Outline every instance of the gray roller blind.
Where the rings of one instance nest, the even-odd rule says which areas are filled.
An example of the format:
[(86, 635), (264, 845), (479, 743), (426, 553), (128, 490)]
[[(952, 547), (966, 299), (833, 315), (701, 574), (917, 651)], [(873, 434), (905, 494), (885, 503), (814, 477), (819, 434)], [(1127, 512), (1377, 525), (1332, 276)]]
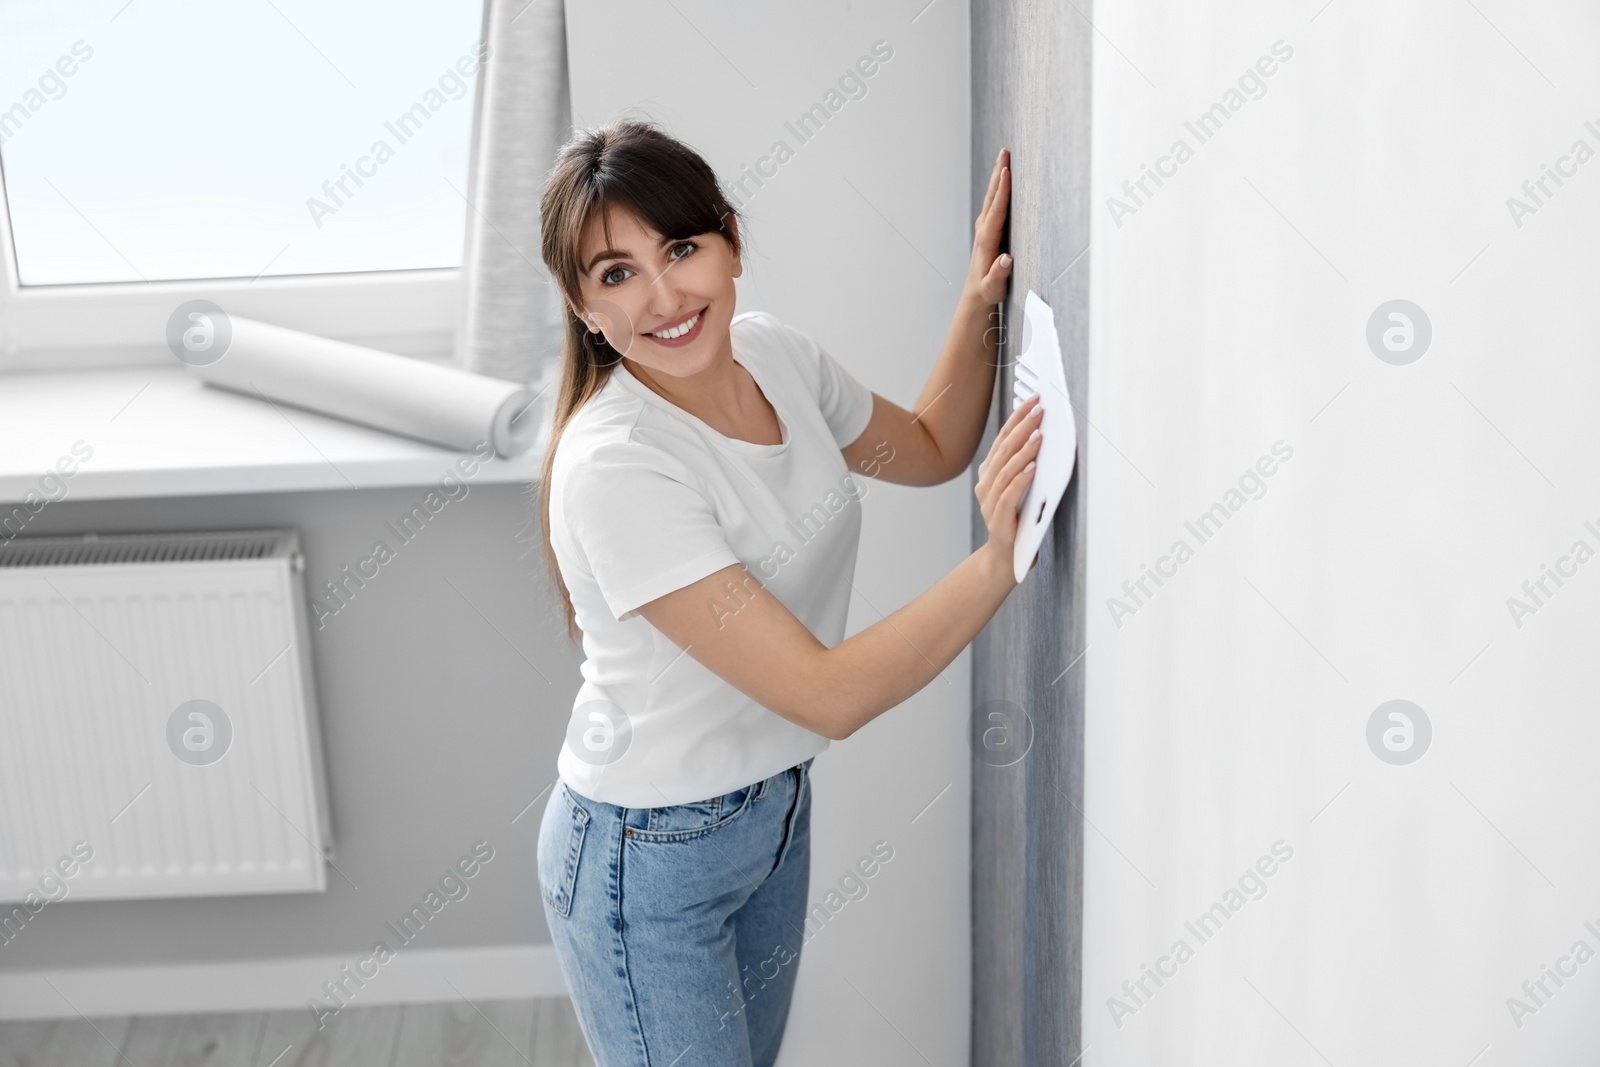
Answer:
[(540, 256), (539, 198), (557, 150), (571, 127), (564, 6), (557, 0), (485, 0), (484, 36), (490, 50), (479, 80), (478, 117), (469, 182), (464, 267), (467, 285), (464, 320), (458, 335), (458, 362), (469, 370), (506, 380), (542, 383), (561, 345), (560, 302)]

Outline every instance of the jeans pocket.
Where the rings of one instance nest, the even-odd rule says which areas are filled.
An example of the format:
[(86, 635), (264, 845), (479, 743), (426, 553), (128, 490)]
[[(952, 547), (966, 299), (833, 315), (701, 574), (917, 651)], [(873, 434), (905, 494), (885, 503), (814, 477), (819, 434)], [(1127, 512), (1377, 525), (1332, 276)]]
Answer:
[(548, 803), (537, 847), (537, 871), (544, 902), (558, 914), (566, 918), (570, 913), (581, 851), (589, 817), (588, 812), (576, 804), (563, 783), (558, 782)]
[(809, 835), (811, 796), (809, 770), (811, 759), (793, 768), (795, 790), (786, 818), (777, 858), (771, 873), (776, 873), (783, 865), (797, 837)]

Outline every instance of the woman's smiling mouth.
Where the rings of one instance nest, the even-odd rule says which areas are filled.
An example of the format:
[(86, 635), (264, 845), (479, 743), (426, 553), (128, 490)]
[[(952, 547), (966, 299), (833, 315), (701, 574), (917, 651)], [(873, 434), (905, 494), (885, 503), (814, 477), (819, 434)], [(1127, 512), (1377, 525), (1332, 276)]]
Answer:
[(681, 320), (659, 330), (645, 334), (658, 344), (670, 347), (680, 347), (690, 343), (697, 337), (703, 326), (707, 306), (702, 308)]

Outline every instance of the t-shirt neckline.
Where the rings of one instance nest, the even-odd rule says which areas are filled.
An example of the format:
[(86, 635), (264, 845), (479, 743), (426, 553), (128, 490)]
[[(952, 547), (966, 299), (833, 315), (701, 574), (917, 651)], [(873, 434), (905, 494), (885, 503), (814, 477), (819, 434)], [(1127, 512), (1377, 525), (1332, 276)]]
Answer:
[(615, 364), (613, 373), (626, 388), (659, 407), (680, 417), (724, 448), (754, 455), (768, 456), (780, 453), (789, 447), (792, 437), (790, 424), (768, 385), (750, 364), (742, 359), (736, 347), (731, 357), (747, 370), (767, 402), (772, 406), (780, 426), (781, 441), (777, 444), (764, 444), (728, 437), (699, 418), (656, 393), (627, 370), (625, 362), (620, 360)]

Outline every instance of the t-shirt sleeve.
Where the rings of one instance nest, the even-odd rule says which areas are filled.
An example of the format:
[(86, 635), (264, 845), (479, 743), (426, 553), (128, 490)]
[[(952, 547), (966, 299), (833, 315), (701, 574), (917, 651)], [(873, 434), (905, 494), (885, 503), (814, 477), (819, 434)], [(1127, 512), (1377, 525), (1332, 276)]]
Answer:
[(873, 412), (873, 393), (823, 349), (818, 346), (821, 387), (819, 395), (819, 406), (838, 444), (843, 447), (852, 443), (865, 431)]
[(854, 442), (865, 430), (872, 416), (874, 400), (872, 392), (808, 335), (770, 316), (763, 316), (786, 336), (804, 359), (804, 370), (814, 388), (817, 404), (837, 444), (842, 448)]
[(635, 616), (637, 607), (739, 561), (716, 520), (714, 508), (682, 464), (657, 447), (631, 442), (599, 447), (565, 473), (563, 519), (587, 561), (604, 600), (620, 622)]

